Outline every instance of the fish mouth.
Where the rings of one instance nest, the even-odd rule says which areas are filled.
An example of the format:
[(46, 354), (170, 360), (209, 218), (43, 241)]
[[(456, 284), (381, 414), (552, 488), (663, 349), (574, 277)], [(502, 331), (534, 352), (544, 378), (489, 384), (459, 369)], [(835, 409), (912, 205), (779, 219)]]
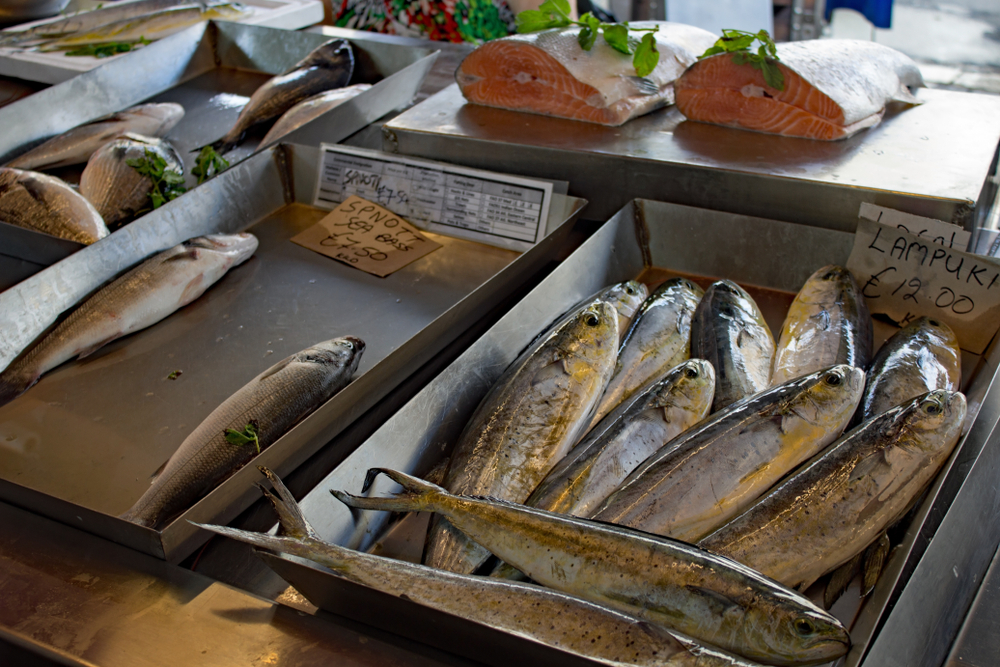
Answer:
[(234, 256), (234, 264), (238, 264), (251, 256), (257, 249), (259, 242), (253, 234), (243, 232), (234, 234), (217, 234), (201, 236), (186, 241), (184, 245), (188, 247), (196, 247), (228, 254)]
[(355, 351), (359, 354), (365, 350), (366, 346), (365, 342), (361, 339), (354, 336), (344, 336), (341, 340), (349, 343), (353, 345)]

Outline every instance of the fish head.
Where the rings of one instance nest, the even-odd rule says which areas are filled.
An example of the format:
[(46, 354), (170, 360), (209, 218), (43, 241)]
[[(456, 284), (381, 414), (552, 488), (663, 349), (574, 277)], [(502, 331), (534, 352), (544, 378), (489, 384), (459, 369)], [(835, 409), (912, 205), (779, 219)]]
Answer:
[(150, 103), (136, 106), (125, 111), (122, 115), (128, 114), (134, 116), (141, 116), (155, 120), (161, 124), (157, 134), (165, 133), (170, 129), (176, 125), (183, 117), (185, 113), (184, 107), (176, 103)]
[(223, 3), (207, 7), (202, 13), (203, 19), (215, 19), (231, 21), (237, 21), (253, 14), (253, 10), (247, 6), (240, 3)]
[(603, 375), (612, 371), (617, 356), (618, 336), (618, 313), (613, 305), (605, 301), (597, 299), (580, 309), (556, 331), (551, 342), (553, 348), (562, 360), (567, 372), (574, 375), (578, 372), (591, 372), (596, 370)]
[(702, 359), (689, 359), (671, 369), (660, 383), (656, 396), (649, 407), (662, 408), (668, 422), (682, 419), (692, 425), (704, 418), (711, 407), (715, 389), (715, 372), (711, 363)]
[(793, 390), (794, 396), (790, 401), (789, 409), (800, 417), (813, 424), (822, 426), (838, 433), (845, 427), (859, 403), (864, 389), (865, 373), (861, 369), (845, 364), (839, 364), (798, 378), (782, 385)]
[(304, 58), (295, 65), (294, 69), (303, 69), (313, 67), (319, 67), (331, 69), (341, 67), (350, 67), (353, 71), (354, 59), (351, 45), (344, 39), (333, 39), (323, 44), (312, 51)]
[(197, 237), (187, 240), (183, 245), (189, 248), (200, 248), (226, 256), (232, 262), (232, 266), (238, 265), (253, 255), (258, 246), (258, 239), (252, 234), (243, 232), (235, 234), (216, 234)]
[(950, 326), (938, 319), (925, 316), (912, 322), (897, 333), (912, 336), (919, 336), (935, 346), (952, 350), (957, 357), (960, 346), (956, 335)]
[(693, 299), (696, 303), (701, 300), (705, 293), (701, 287), (689, 279), (683, 278), (672, 278), (663, 283), (654, 290), (652, 297), (655, 298), (660, 297)]
[(935, 390), (909, 401), (901, 407), (903, 425), (909, 436), (899, 440), (902, 447), (915, 447), (928, 452), (940, 450), (949, 452), (960, 436), (967, 410), (966, 399), (962, 393), (943, 390)]
[(751, 648), (741, 654), (766, 664), (779, 665), (817, 664), (837, 659), (847, 653), (851, 645), (849, 633), (839, 620), (819, 608), (806, 598), (790, 591), (785, 597), (773, 596), (768, 600), (748, 609), (743, 627), (745, 645)]
[(639, 307), (649, 294), (648, 289), (643, 283), (635, 280), (630, 280), (610, 286), (599, 293), (598, 298), (613, 304), (622, 318), (631, 319)]
[(349, 368), (351, 375), (356, 370), (366, 346), (362, 339), (352, 336), (345, 336), (321, 342), (296, 354), (296, 361), (307, 363), (327, 365), (333, 368)]

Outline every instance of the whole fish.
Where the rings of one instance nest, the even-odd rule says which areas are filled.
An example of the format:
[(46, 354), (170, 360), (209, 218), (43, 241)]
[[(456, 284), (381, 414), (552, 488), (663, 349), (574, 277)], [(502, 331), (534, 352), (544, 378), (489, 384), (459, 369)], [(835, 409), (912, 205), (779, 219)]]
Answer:
[(966, 400), (961, 393), (935, 390), (879, 415), (843, 436), (836, 443), (761, 499), (752, 508), (700, 542), (699, 546), (730, 557), (788, 586), (805, 587), (865, 549), (891, 524), (900, 518), (937, 473), (958, 441), (966, 411)]
[(961, 377), (961, 354), (957, 338), (951, 328), (941, 320), (925, 317), (921, 317), (895, 333), (880, 349), (872, 363), (859, 410), (863, 420), (867, 420), (914, 397), (935, 389), (954, 391), (959, 388)]
[(621, 342), (614, 373), (590, 423), (591, 429), (618, 405), (650, 382), (689, 357), (692, 319), (703, 292), (698, 285), (684, 278), (674, 278), (664, 282), (643, 302)]
[[(598, 300), (580, 309), (538, 345), (531, 347), (509, 366), (480, 403), (456, 444), (445, 479), (445, 487), (455, 493), (467, 495), (485, 495), (522, 503), (552, 468), (580, 438), (614, 366), (617, 338), (617, 312), (609, 303)], [(431, 522), (424, 557), (424, 564), (451, 571), (470, 573), (488, 557), (488, 552), (445, 523), (437, 520)]]
[(403, 473), (382, 469), (370, 470), (364, 486), (367, 491), (375, 474), (383, 473), (404, 487), (402, 494), (389, 498), (366, 498), (332, 490), (332, 494), (351, 508), (400, 511), (428, 511), (440, 514), (470, 537), (541, 584), (673, 628), (699, 642), (705, 642), (745, 657), (777, 666), (832, 660), (847, 652), (851, 640), (841, 623), (804, 597), (731, 560), (681, 542), (625, 528), (484, 498), (462, 497)]
[(852, 275), (846, 268), (831, 265), (820, 269), (810, 276), (798, 293), (790, 306), (783, 325), (776, 350), (771, 381), (772, 386), (814, 371), (837, 364), (848, 364), (866, 370), (871, 360), (872, 350), (872, 321), (865, 300)]
[(0, 31), (0, 46), (24, 46), (41, 41), (78, 32), (84, 32), (106, 24), (155, 12), (180, 4), (189, 4), (187, 0), (136, 0), (128, 2), (117, 2), (109, 5), (105, 4), (98, 9), (79, 12), (65, 18), (44, 23), (25, 30), (11, 29)]
[(718, 411), (737, 401), (762, 391), (769, 386), (775, 346), (771, 332), (756, 303), (741, 287), (730, 281), (724, 280), (712, 284), (698, 305), (691, 327), (691, 356), (708, 360), (716, 371), (716, 386), (713, 411)]
[[(156, 527), (192, 505), (239, 469), (348, 384), (360, 361), (366, 344), (352, 335), (321, 342), (288, 357), (261, 373), (218, 406), (184, 441), (166, 463), (146, 492), (121, 518), (146, 527)], [(251, 424), (256, 432), (257, 443), (234, 444), (227, 439), (227, 431), (247, 432)]]
[(313, 120), (321, 115), (342, 104), (371, 88), (370, 84), (361, 83), (321, 93), (296, 104), (283, 114), (271, 128), (259, 145), (266, 146)]
[(706, 30), (678, 23), (643, 21), (628, 24), (635, 29), (657, 28), (653, 34), (660, 57), (656, 66), (646, 77), (637, 77), (632, 57), (616, 50), (599, 36), (588, 51), (579, 44), (580, 28), (576, 27), (513, 35), (487, 42), (466, 57), (456, 71), (456, 79), (463, 95), (470, 103), (561, 117), (615, 126), (674, 102), (673, 83), (678, 76), (715, 42), (716, 36)]
[(142, 210), (152, 208), (151, 197), (154, 185), (153, 180), (127, 163), (133, 160), (149, 160), (151, 155), (164, 160), (165, 169), (183, 175), (183, 162), (177, 150), (166, 140), (129, 133), (102, 146), (92, 155), (82, 173), (80, 181), (80, 194), (93, 204), (108, 226), (113, 226), (126, 221)]
[(864, 371), (842, 364), (793, 380), (738, 402), (721, 411), (673, 440), (637, 467), (592, 517), (694, 543), (742, 512), (786, 474), (837, 439), (849, 421), (862, 395)]
[(213, 235), (195, 238), (173, 247), (148, 259), (95, 293), (26, 353), (0, 374), (0, 405), (5, 404), (28, 389), (46, 372), (75, 357), (84, 358), (113, 340), (153, 325), (196, 299), (230, 269), (248, 259), (258, 247), (257, 239), (250, 233), (231, 235)]
[(301, 557), (330, 569), (337, 575), (364, 586), (540, 643), (556, 647), (562, 651), (606, 664), (624, 667), (634, 665), (666, 667), (754, 667), (755, 663), (719, 651), (698, 646), (686, 638), (675, 636), (662, 627), (568, 594), (537, 586), (458, 574), (357, 551), (322, 541), (308, 523), (290, 492), (274, 474), (262, 467), (280, 498), (260, 487), (276, 509), (282, 529), (282, 536), (255, 533), (222, 526), (195, 524), (210, 531), (265, 549)]
[(0, 221), (31, 229), (62, 238), (89, 245), (108, 235), (109, 231), (101, 216), (91, 203), (60, 179), (37, 172), (0, 167)]
[(153, 137), (162, 137), (180, 121), (184, 114), (184, 107), (175, 103), (152, 103), (138, 105), (82, 125), (50, 139), (8, 162), (6, 166), (21, 169), (51, 169), (86, 162), (100, 147), (122, 135), (130, 132)]
[(846, 138), (865, 128), (879, 124), (888, 102), (921, 103), (909, 90), (924, 85), (920, 70), (914, 61), (898, 51), (878, 43), (859, 40), (817, 39), (778, 43), (776, 64), (785, 81), (781, 89), (768, 84), (761, 69), (755, 69), (747, 60), (741, 65), (734, 54), (726, 53), (702, 59), (688, 69), (675, 83), (677, 107), (688, 119), (769, 133), (831, 141)]
[(279, 117), (298, 103), (324, 91), (342, 87), (349, 83), (354, 69), (354, 57), (351, 45), (341, 38), (324, 43), (318, 47), (287, 71), (272, 78), (255, 91), (240, 113), (233, 127), (221, 138), (211, 145), (218, 153), (225, 153), (238, 145), (250, 128)]

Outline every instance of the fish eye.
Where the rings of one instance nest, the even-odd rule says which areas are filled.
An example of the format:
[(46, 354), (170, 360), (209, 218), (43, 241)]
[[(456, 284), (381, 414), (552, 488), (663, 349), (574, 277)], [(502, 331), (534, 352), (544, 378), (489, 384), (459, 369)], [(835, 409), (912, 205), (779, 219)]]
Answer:
[(935, 326), (936, 327), (941, 326), (939, 322), (938, 321), (933, 319), (929, 319), (928, 322), (931, 326)]
[(592, 327), (596, 327), (600, 322), (600, 318), (596, 314), (592, 313), (587, 313), (584, 321), (588, 326)]
[(843, 379), (839, 373), (831, 372), (826, 375), (825, 380), (827, 384), (833, 386), (837, 386), (842, 383)]
[(626, 285), (626, 290), (627, 294), (635, 296), (634, 295), (636, 294), (636, 290), (630, 285), (628, 285), (627, 287)]
[(795, 631), (799, 636), (804, 637), (812, 635), (816, 632), (815, 627), (812, 622), (805, 618), (799, 618), (794, 621), (793, 626)]
[(935, 415), (940, 414), (943, 410), (942, 406), (936, 402), (928, 402), (925, 407), (925, 412), (930, 415)]
[(689, 378), (696, 378), (698, 377), (698, 373), (697, 369), (693, 368), (687, 368), (685, 371), (685, 376)]

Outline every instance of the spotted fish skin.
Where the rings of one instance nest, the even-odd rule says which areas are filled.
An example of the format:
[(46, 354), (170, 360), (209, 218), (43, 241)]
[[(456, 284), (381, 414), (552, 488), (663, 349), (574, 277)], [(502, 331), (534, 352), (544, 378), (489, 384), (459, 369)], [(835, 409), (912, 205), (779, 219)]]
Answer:
[(94, 243), (107, 236), (110, 232), (100, 214), (88, 200), (60, 179), (34, 171), (0, 167), (0, 221), (41, 232), (87, 245)]

